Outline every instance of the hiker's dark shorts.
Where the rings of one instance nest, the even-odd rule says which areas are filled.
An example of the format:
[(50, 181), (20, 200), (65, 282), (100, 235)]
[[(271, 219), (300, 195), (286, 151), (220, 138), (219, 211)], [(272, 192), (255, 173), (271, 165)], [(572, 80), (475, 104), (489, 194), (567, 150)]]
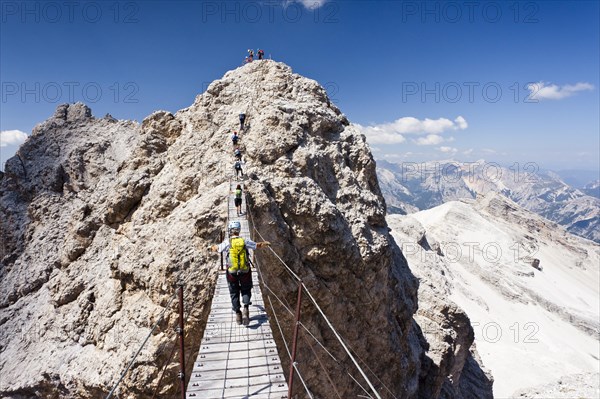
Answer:
[(250, 270), (245, 273), (230, 273), (226, 269), (226, 278), (228, 282), (234, 285), (238, 285), (243, 290), (251, 289), (253, 287), (252, 276), (252, 271)]
[(235, 206), (237, 207), (242, 205), (242, 199), (240, 198), (235, 198), (234, 201)]

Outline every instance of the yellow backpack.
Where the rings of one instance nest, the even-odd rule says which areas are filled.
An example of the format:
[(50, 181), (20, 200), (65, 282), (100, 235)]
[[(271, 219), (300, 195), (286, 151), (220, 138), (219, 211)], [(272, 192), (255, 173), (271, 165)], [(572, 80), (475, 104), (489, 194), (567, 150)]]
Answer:
[(249, 270), (248, 263), (248, 254), (247, 250), (245, 246), (245, 240), (240, 237), (234, 237), (230, 239), (229, 258), (229, 267), (228, 269), (230, 273), (242, 272), (246, 272)]

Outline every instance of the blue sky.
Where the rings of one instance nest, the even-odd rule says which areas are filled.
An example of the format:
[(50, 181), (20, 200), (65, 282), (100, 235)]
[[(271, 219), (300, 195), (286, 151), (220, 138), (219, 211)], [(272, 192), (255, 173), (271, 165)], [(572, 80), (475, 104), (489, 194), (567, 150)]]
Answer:
[(440, 159), (467, 161), (482, 159), (508, 164), (532, 162), (549, 169), (599, 169), (600, 10), (598, 1), (469, 1), (465, 2), (413, 1), (162, 1), (0, 1), (0, 80), (2, 84), (0, 119), (1, 140), (0, 159), (4, 163), (35, 125), (51, 116), (58, 104), (81, 100), (90, 106), (97, 117), (109, 113), (120, 119), (141, 120), (155, 110), (164, 109), (174, 112), (189, 105), (208, 83), (241, 64), (247, 48), (263, 48), (273, 59), (287, 63), (298, 73), (319, 81), (350, 120), (362, 127), (377, 157), (395, 162), (417, 162)]

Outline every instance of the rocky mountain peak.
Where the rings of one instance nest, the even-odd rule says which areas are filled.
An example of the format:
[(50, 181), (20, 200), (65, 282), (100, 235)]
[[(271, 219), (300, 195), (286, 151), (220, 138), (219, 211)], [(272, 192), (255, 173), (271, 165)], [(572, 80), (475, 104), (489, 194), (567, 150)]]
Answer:
[[(479, 368), (465, 350), (452, 358), (451, 366), (436, 367), (440, 360), (426, 358), (427, 343), (413, 317), (417, 307), (417, 283), (389, 232), (385, 218), (385, 207), (375, 172), (375, 163), (364, 138), (329, 99), (319, 83), (293, 73), (287, 65), (266, 60), (242, 66), (209, 85), (190, 107), (177, 112), (157, 111), (139, 123), (94, 117), (84, 104), (60, 105), (54, 116), (36, 127), (34, 133), (7, 165), (0, 186), (0, 351), (0, 396), (16, 398), (38, 395), (45, 397), (92, 398), (103, 396), (120, 375), (154, 322), (163, 320), (122, 385), (129, 397), (148, 398), (157, 387), (161, 366), (169, 360), (165, 349), (172, 340), (176, 313), (169, 308), (164, 319), (158, 319), (173, 295), (176, 281), (186, 279), (187, 343), (190, 353), (198, 349), (216, 279), (221, 277), (216, 259), (205, 249), (217, 241), (227, 219), (227, 197), (233, 162), (230, 133), (239, 128), (239, 113), (247, 114), (246, 129), (240, 134), (245, 172), (244, 189), (248, 194), (254, 226), (270, 242), (279, 256), (301, 276), (343, 337), (377, 378), (379, 390), (403, 397), (428, 396), (430, 392), (446, 392), (449, 398), (470, 390), (470, 381), (458, 386), (462, 367)], [(271, 288), (291, 304), (296, 298), (296, 285), (284, 272), (273, 254), (264, 251), (259, 257)], [(310, 347), (302, 344), (298, 350), (306, 381), (318, 397), (331, 397), (331, 388)], [(321, 356), (342, 397), (356, 396), (358, 387), (346, 372), (352, 362), (340, 356), (338, 362)], [(304, 304), (303, 321), (326, 347), (335, 347), (336, 341), (314, 308)], [(472, 339), (467, 320), (458, 315), (457, 329), (443, 339), (460, 339), (460, 346), (467, 349)], [(286, 339), (293, 323), (279, 304), (273, 307), (287, 322)], [(172, 382), (161, 388), (161, 394), (172, 394), (177, 388)], [(171, 365), (167, 370), (174, 376), (178, 367)]]
[(91, 109), (82, 103), (78, 102), (73, 104), (64, 104), (58, 106), (54, 115), (53, 118), (57, 119), (61, 119), (69, 122), (84, 121), (92, 117), (92, 113)]

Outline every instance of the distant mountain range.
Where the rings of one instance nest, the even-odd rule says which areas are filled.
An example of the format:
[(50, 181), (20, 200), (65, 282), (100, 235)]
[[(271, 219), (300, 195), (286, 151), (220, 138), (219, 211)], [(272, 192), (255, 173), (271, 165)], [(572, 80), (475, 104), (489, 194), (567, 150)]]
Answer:
[(583, 192), (588, 195), (593, 196), (597, 198), (600, 198), (600, 180), (596, 180), (596, 181), (586, 184), (582, 189), (582, 193)]
[(469, 163), (449, 161), (398, 164), (377, 160), (377, 172), (383, 194), (385, 198), (389, 214), (408, 214), (434, 207), (450, 201), (468, 198), (474, 199), (479, 195), (496, 192), (512, 200), (521, 206), (565, 227), (569, 232), (600, 243), (600, 201), (598, 193), (600, 186), (598, 182), (590, 183), (581, 190), (564, 182), (559, 173), (539, 170), (532, 164), (514, 165), (509, 168), (481, 160)]
[(571, 170), (560, 170), (555, 172), (565, 183), (575, 188), (579, 189), (583, 189), (591, 183), (600, 180), (600, 171), (581, 170), (577, 170), (573, 169)]

